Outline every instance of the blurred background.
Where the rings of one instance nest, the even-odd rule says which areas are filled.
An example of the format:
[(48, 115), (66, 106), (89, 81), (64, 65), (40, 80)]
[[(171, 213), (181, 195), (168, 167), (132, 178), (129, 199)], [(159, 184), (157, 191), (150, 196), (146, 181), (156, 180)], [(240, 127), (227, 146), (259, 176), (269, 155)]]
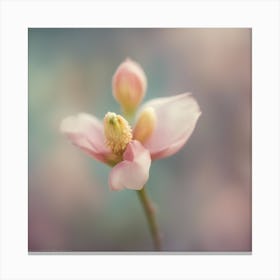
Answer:
[(188, 252), (251, 251), (251, 95), (251, 29), (238, 28), (192, 29), (32, 29), (28, 31), (29, 49), (28, 53), (29, 69), (29, 155), (28, 242), (30, 251), (152, 251), (153, 247), (144, 213), (135, 191), (126, 190), (119, 192), (110, 191), (108, 184), (109, 167), (92, 159), (71, 144), (59, 131), (60, 122), (64, 117), (81, 112), (93, 114), (102, 120), (107, 111), (119, 112), (119, 107), (112, 97), (111, 80), (118, 65), (127, 57), (139, 62), (145, 71), (148, 79), (148, 90), (144, 101), (157, 97), (174, 95), (191, 91), (201, 107), (202, 114), (192, 136), (182, 150), (170, 158), (153, 162), (147, 187), (147, 191), (157, 207), (157, 214), (163, 238), (163, 249), (167, 251)]

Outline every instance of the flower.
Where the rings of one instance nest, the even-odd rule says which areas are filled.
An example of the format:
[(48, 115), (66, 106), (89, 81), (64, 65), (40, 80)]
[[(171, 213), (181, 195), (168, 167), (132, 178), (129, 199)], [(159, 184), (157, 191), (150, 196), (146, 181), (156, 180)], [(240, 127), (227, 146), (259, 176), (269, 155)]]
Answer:
[[(146, 102), (138, 111), (133, 129), (123, 116), (110, 112), (105, 115), (103, 123), (95, 117), (85, 113), (81, 113), (76, 116), (71, 116), (66, 118), (62, 121), (60, 129), (69, 139), (72, 143), (80, 148), (97, 160), (112, 166), (112, 169), (109, 176), (109, 184), (112, 190), (133, 189), (138, 190), (142, 189), (149, 177), (149, 170), (152, 160), (164, 158), (172, 155), (179, 151), (190, 137), (196, 125), (198, 119), (201, 113), (197, 103), (190, 93), (185, 93), (174, 96), (158, 98)], [(133, 63), (131, 61), (122, 63), (119, 69), (122, 69), (124, 63)], [(129, 94), (139, 94), (135, 91), (131, 90)], [(113, 79), (116, 79), (116, 73)], [(130, 76), (130, 72), (126, 75)]]

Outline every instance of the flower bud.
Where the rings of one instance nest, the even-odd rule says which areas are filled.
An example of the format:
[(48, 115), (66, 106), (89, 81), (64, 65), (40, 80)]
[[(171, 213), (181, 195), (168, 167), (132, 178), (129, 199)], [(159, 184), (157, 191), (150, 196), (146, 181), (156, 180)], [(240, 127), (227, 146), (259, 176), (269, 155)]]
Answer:
[(116, 100), (121, 106), (125, 114), (130, 115), (134, 113), (138, 106), (141, 102), (145, 94), (147, 86), (147, 82), (145, 74), (143, 70), (140, 65), (130, 59), (126, 59), (118, 68), (115, 73), (112, 80), (113, 94)]
[(131, 128), (126, 120), (121, 116), (111, 112), (109, 112), (105, 115), (104, 120), (104, 132), (106, 139), (106, 145), (111, 149), (114, 154), (119, 154), (119, 155), (123, 153), (127, 145), (132, 139), (132, 137)]
[(143, 143), (151, 136), (155, 128), (156, 124), (156, 115), (153, 108), (152, 107), (148, 107), (142, 111), (136, 123), (133, 133), (133, 138)]

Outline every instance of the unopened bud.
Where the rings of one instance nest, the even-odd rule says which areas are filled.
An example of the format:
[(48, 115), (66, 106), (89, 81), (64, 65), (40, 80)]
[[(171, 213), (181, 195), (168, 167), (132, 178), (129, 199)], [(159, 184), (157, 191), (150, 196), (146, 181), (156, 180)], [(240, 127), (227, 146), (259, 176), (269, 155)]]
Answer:
[(122, 154), (124, 151), (127, 145), (132, 139), (132, 135), (131, 128), (126, 120), (121, 116), (111, 112), (109, 112), (105, 115), (104, 120), (104, 133), (106, 138), (106, 142), (107, 146), (111, 149), (113, 153), (118, 154)]
[(145, 94), (147, 86), (147, 81), (146, 76), (143, 70), (139, 64), (127, 58), (118, 68), (115, 73), (112, 80), (113, 94), (116, 100), (121, 106), (124, 112), (129, 115), (133, 114), (141, 102)]
[(156, 124), (156, 115), (153, 108), (152, 107), (148, 107), (142, 111), (136, 123), (133, 133), (133, 138), (143, 143), (151, 136), (155, 128)]

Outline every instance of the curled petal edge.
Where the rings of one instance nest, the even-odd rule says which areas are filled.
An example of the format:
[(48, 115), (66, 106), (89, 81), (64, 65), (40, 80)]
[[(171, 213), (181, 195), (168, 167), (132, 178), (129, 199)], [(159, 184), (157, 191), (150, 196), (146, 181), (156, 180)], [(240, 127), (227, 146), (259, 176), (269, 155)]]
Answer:
[(149, 151), (143, 147), (143, 146), (138, 140), (133, 140), (128, 144), (123, 156), (123, 161), (114, 166), (111, 171), (109, 177), (109, 185), (112, 190), (121, 190), (126, 189), (139, 190), (143, 188), (149, 177), (149, 171), (151, 163), (151, 159)]

